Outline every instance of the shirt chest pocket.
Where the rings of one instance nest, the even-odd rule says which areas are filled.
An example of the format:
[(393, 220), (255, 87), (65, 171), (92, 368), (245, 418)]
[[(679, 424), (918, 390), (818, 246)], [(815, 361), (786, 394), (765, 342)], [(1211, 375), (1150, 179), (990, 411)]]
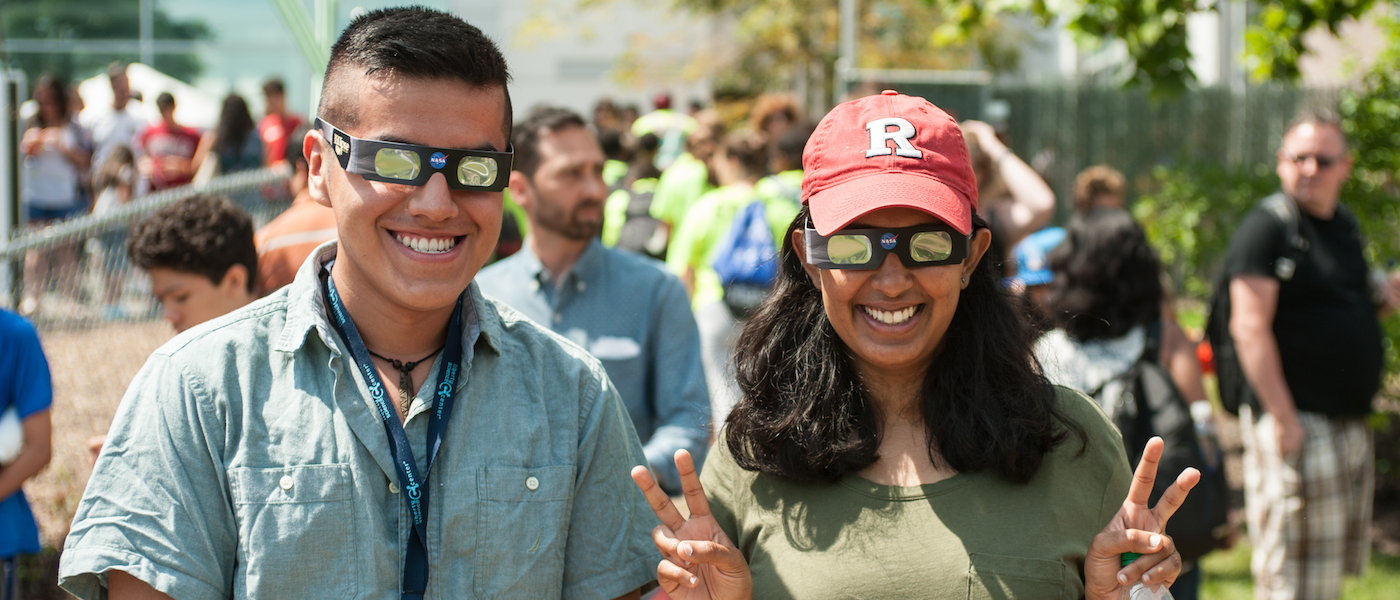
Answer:
[(322, 597), (350, 597), (356, 594), (356, 559), (353, 511), (353, 482), (349, 467), (343, 463), (272, 468), (236, 468), (228, 470), (239, 532), (239, 570), (236, 575), (234, 597), (283, 597), (290, 590), (313, 590)]
[(479, 553), (475, 574), (475, 593), (482, 598), (509, 597), (560, 597), (575, 470), (572, 466), (524, 468), (486, 466), (478, 471), (477, 487), (481, 505), (478, 527), (490, 550)]
[(967, 598), (971, 600), (1033, 599), (1040, 600), (1071, 599), (1080, 597), (1083, 588), (1077, 589), (1067, 576), (1067, 566), (1057, 561), (974, 553), (969, 555), (970, 563), (968, 576), (969, 586)]

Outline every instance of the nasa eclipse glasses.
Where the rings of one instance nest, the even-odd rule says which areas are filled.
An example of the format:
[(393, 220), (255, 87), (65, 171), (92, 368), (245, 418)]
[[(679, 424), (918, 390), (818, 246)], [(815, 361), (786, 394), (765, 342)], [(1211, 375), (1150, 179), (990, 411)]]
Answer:
[(424, 186), (434, 173), (442, 172), (450, 189), (498, 192), (507, 188), (514, 152), (511, 146), (504, 152), (443, 148), (365, 139), (353, 137), (318, 117), (315, 121), (317, 127), (327, 139), (342, 168), (367, 180), (418, 186)]
[(879, 268), (888, 253), (894, 252), (907, 269), (960, 263), (968, 254), (969, 238), (947, 224), (939, 223), (901, 228), (879, 229), (841, 229), (828, 236), (819, 235), (809, 222), (803, 234), (808, 263), (823, 269), (873, 270)]

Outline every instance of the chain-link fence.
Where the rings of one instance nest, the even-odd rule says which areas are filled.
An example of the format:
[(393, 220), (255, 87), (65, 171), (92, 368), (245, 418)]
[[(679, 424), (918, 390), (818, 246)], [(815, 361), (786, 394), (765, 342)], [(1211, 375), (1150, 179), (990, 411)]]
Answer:
[(1238, 93), (1222, 86), (1189, 90), (1176, 97), (1155, 98), (1146, 90), (1102, 86), (1001, 84), (973, 82), (925, 82), (892, 80), (871, 82), (872, 91), (888, 87), (926, 98), (961, 119), (986, 119), (1004, 126), (1012, 149), (1045, 177), (1059, 199), (1059, 218), (1066, 218), (1071, 210), (1074, 178), (1085, 167), (1103, 163), (1124, 173), (1128, 181), (1130, 197), (1151, 190), (1150, 171), (1156, 166), (1177, 164), (1184, 160), (1214, 162), (1225, 165), (1271, 165), (1286, 124), (1303, 108), (1337, 108), (1338, 90), (1276, 85), (1250, 86)]
[(126, 253), (127, 232), (134, 223), (161, 207), (203, 194), (228, 196), (251, 214), (256, 228), (278, 215), (291, 203), (286, 182), (290, 173), (285, 167), (237, 173), (212, 180), (205, 184), (168, 189), (140, 198), (100, 215), (89, 214), (40, 227), (25, 228), (18, 236), (0, 245), (0, 268), (5, 272), (0, 287), (0, 303), (27, 316), (43, 330), (77, 330), (114, 321), (137, 321), (149, 319), (156, 308), (145, 276), (135, 270)]
[[(37, 325), (53, 378), (53, 457), (49, 467), (24, 487), (39, 522), (43, 543), (59, 548), (89, 475), (93, 456), (88, 447), (92, 438), (106, 433), (122, 395), (148, 356), (175, 333), (161, 317), (160, 308), (150, 292), (149, 278), (133, 265), (126, 254), (127, 233), (133, 224), (161, 207), (204, 193), (228, 196), (250, 213), (256, 228), (276, 217), (290, 204), (287, 168), (238, 173), (217, 178), (204, 185), (170, 189), (137, 199), (105, 214), (83, 216), (39, 228), (24, 229), (18, 237), (0, 242), (0, 265), (5, 269), (0, 304), (26, 314)], [(47, 262), (45, 270), (31, 268), (35, 260)], [(43, 276), (26, 279), (25, 272)]]
[(1010, 104), (1007, 128), (1013, 149), (1039, 169), (1056, 192), (1063, 214), (1071, 210), (1074, 178), (1084, 167), (1104, 163), (1123, 172), (1128, 179), (1130, 196), (1149, 190), (1152, 167), (1176, 164), (1183, 160), (1213, 162), (1225, 165), (1274, 165), (1274, 155), (1287, 124), (1304, 108), (1337, 108), (1337, 89), (1311, 89), (1272, 85), (1248, 88), (1242, 95), (1221, 87), (1192, 90), (1174, 98), (1154, 99), (1146, 91), (1093, 87), (995, 87), (991, 95)]

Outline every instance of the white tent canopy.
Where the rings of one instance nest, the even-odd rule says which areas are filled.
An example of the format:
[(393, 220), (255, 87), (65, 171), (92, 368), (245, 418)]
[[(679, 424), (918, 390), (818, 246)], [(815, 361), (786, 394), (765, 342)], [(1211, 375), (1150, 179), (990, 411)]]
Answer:
[[(174, 96), (176, 103), (175, 120), (182, 125), (204, 129), (212, 128), (217, 122), (222, 102), (207, 93), (141, 63), (131, 63), (126, 70), (132, 92), (139, 92), (143, 99), (142, 111), (149, 123), (159, 122), (160, 116), (155, 104), (156, 97), (163, 92), (169, 92)], [(86, 106), (85, 111), (112, 106), (112, 92), (106, 72), (78, 83), (78, 90)]]

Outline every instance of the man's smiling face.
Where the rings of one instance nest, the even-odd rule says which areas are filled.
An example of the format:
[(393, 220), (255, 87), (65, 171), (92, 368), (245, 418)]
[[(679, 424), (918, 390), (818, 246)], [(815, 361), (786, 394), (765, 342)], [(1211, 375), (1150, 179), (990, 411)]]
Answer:
[[(499, 235), (502, 215), (502, 193), (449, 189), (444, 174), (436, 172), (423, 187), (366, 180), (343, 170), (319, 132), (311, 132), (304, 143), (310, 164), (310, 188), (312, 197), (334, 209), (339, 235), (337, 282), (344, 281), (354, 288), (345, 291), (382, 308), (419, 312), (449, 309), (492, 253)], [(353, 137), (449, 148), (505, 151), (508, 136), (504, 129), (506, 92), (500, 87), (476, 87), (456, 79), (422, 79), (380, 74), (365, 76), (348, 69), (335, 83), (344, 98), (353, 98), (354, 123), (331, 123)]]

